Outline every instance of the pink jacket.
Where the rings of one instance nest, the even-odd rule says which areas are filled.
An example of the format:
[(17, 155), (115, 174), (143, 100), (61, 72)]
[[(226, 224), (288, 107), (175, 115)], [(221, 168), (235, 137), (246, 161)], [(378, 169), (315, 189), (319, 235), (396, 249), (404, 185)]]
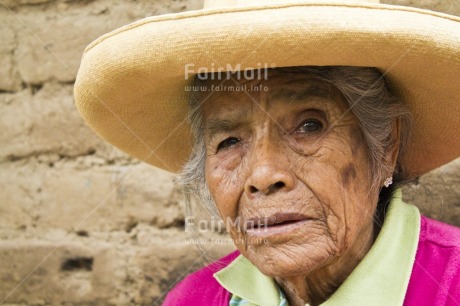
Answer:
[[(405, 299), (404, 306), (460, 306), (460, 229), (422, 216), (420, 234), (416, 256)], [(228, 266), (240, 253), (236, 251), (190, 275), (180, 282), (167, 296), (163, 305), (186, 306), (205, 305), (228, 306), (231, 294), (216, 281), (212, 274)]]

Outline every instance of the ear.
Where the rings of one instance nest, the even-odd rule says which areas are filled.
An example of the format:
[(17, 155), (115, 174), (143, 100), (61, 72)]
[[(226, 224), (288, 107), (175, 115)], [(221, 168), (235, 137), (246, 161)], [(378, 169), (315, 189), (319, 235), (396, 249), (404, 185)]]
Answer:
[[(390, 146), (387, 151), (386, 161), (389, 165), (391, 167), (389, 168), (394, 170), (396, 166), (398, 159), (399, 152), (400, 146), (401, 121), (399, 117), (398, 118), (393, 121), (392, 126), (392, 131), (390, 135), (391, 142)], [(389, 173), (388, 176), (392, 176), (392, 173)]]

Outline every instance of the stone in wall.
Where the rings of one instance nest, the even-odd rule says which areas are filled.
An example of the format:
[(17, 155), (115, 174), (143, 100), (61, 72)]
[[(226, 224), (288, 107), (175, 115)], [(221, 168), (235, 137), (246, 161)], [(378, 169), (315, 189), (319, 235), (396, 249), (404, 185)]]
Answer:
[(31, 305), (74, 303), (94, 302), (102, 298), (110, 299), (117, 286), (122, 285), (122, 279), (126, 277), (123, 269), (116, 268), (120, 263), (113, 249), (108, 248), (101, 242), (96, 248), (74, 243), (52, 243), (41, 241), (17, 241), (11, 242), (0, 242), (0, 279), (2, 283), (0, 287), (0, 295), (2, 302), (25, 303)]
[(2, 91), (13, 92), (19, 90), (21, 87), (21, 79), (19, 75), (17, 64), (15, 61), (15, 52), (17, 45), (17, 41), (15, 32), (11, 28), (10, 24), (12, 23), (13, 19), (9, 17), (6, 17), (4, 13), (1, 19), (0, 17), (0, 36), (1, 40), (0, 49), (0, 92)]
[(21, 1), (18, 6), (15, 1), (8, 1), (9, 8), (0, 10), (0, 18), (8, 18), (8, 24), (0, 34), (6, 35), (2, 32), (14, 33), (15, 40), (11, 44), (15, 46), (14, 55), (14, 62), (23, 82), (27, 84), (40, 84), (52, 80), (57, 80), (61, 82), (74, 82), (84, 48), (93, 40), (105, 33), (138, 19), (152, 15), (188, 9), (196, 8), (196, 1), (187, 2), (183, 1), (121, 1), (101, 0), (99, 1)]
[(40, 239), (18, 239), (0, 242), (0, 302), (15, 305), (23, 303), (29, 305), (159, 305), (170, 288), (176, 284), (187, 274), (217, 258), (223, 253), (228, 253), (234, 249), (230, 240), (223, 239), (221, 235), (213, 234), (207, 236), (221, 242), (207, 245), (203, 254), (181, 229), (165, 231), (145, 226), (138, 226), (129, 233), (125, 232), (113, 233), (109, 235), (84, 236), (70, 235), (58, 237), (47, 236)]
[(0, 114), (0, 141), (2, 145), (0, 149), (0, 160), (15, 160), (32, 155), (47, 154), (54, 154), (62, 156), (76, 156), (88, 154), (102, 146), (99, 138), (84, 123), (75, 108), (72, 95), (73, 91), (73, 85), (62, 85), (55, 83), (46, 83), (40, 88), (26, 88), (16, 93), (0, 94), (0, 103), (2, 110)]
[(460, 6), (457, 0), (453, 0), (381, 0), (381, 3), (406, 6), (421, 8), (449, 14), (454, 15), (460, 16)]
[(40, 156), (7, 164), (0, 164), (0, 184), (3, 194), (3, 203), (15, 203), (15, 205), (0, 205), (0, 222), (3, 228), (37, 227), (44, 228), (58, 228), (69, 231), (83, 229), (90, 231), (108, 231), (121, 228), (127, 228), (141, 222), (164, 228), (183, 224), (183, 213), (179, 205), (179, 196), (169, 174), (145, 165), (107, 165), (104, 159), (95, 157), (95, 161), (101, 163), (93, 165), (88, 157), (71, 160), (65, 158), (50, 162), (40, 162)]
[(460, 227), (460, 159), (458, 159), (421, 177), (406, 186), (403, 190), (404, 198), (407, 202), (416, 204), (420, 209), (421, 213), (432, 218)]

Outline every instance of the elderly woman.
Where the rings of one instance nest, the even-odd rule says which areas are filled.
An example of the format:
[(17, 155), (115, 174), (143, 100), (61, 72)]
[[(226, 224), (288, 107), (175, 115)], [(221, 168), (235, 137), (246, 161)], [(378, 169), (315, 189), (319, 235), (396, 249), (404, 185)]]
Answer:
[(103, 36), (87, 48), (77, 79), (75, 95), (78, 108), (85, 119), (103, 138), (141, 160), (172, 172), (178, 172), (190, 204), (192, 197), (198, 196), (200, 203), (222, 218), (238, 250), (187, 277), (168, 294), (165, 305), (460, 305), (460, 229), (420, 216), (417, 207), (403, 202), (398, 185), (460, 156), (459, 122), (460, 20), (455, 17), (422, 10), (364, 2), (331, 1), (280, 1), (232, 3), (207, 2), (205, 10), (148, 18)]

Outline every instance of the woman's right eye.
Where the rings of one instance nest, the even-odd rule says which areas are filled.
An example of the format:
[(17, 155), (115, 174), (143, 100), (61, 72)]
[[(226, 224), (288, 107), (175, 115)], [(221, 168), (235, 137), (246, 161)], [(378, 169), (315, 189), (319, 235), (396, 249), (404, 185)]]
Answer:
[(217, 152), (223, 149), (225, 149), (233, 146), (239, 142), (241, 140), (235, 137), (230, 137), (226, 139), (219, 143), (217, 148)]

